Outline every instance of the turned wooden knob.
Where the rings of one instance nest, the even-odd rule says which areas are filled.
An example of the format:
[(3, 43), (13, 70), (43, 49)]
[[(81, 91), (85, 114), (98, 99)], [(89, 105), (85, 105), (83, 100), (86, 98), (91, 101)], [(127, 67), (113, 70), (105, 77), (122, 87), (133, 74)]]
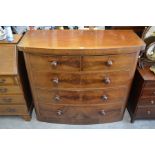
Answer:
[(57, 101), (60, 101), (60, 96), (57, 95), (53, 98)]
[(151, 100), (150, 103), (153, 104), (155, 103), (154, 100)]
[(53, 83), (58, 84), (59, 82), (58, 78), (54, 78), (53, 81)]
[(57, 66), (57, 61), (52, 61), (51, 64), (54, 68), (55, 67)]
[(104, 78), (104, 82), (105, 84), (109, 84), (111, 82), (109, 77), (105, 77), (107, 78)]
[(147, 114), (150, 115), (151, 113), (150, 109), (149, 111), (148, 109)]
[(57, 113), (57, 115), (61, 116), (63, 113), (63, 111), (62, 110), (58, 110)]
[(5, 82), (7, 80), (3, 79), (0, 79), (0, 82), (1, 84)]
[(2, 100), (5, 102), (11, 102), (13, 100), (10, 98), (3, 98)]
[(102, 98), (102, 100), (106, 101), (107, 99), (108, 101), (108, 97), (105, 95), (103, 95)]
[(6, 93), (7, 92), (7, 88), (0, 88), (0, 93)]
[(101, 110), (100, 113), (102, 115), (106, 115), (105, 111), (103, 110)]
[(108, 60), (107, 62), (107, 66), (112, 66), (113, 63), (112, 60)]

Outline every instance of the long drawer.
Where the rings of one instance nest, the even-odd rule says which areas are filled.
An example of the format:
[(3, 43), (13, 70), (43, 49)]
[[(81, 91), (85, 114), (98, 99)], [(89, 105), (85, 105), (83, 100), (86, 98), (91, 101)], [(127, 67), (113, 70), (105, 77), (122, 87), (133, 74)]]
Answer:
[(111, 108), (104, 106), (56, 106), (40, 104), (39, 106), (40, 110), (40, 119), (44, 121), (48, 121), (49, 120), (51, 122), (62, 123), (81, 124), (99, 123), (104, 122), (108, 122), (117, 121), (121, 119), (122, 114), (122, 110), (120, 106)]
[(120, 88), (106, 89), (100, 89), (82, 90), (83, 91), (79, 90), (55, 90), (47, 91), (49, 90), (36, 89), (37, 93), (38, 101), (39, 103), (46, 104), (46, 103), (55, 105), (64, 104), (83, 104), (87, 105), (92, 104), (101, 104), (118, 103), (124, 101), (124, 100), (126, 97), (126, 87), (118, 87)]
[(14, 105), (10, 104), (12, 105), (0, 105), (0, 115), (27, 115), (28, 112), (27, 109), (26, 105)]
[(23, 95), (0, 95), (0, 104), (25, 104), (25, 101)]
[(0, 86), (0, 95), (11, 94), (21, 94), (22, 92), (20, 87), (18, 86)]
[(83, 73), (79, 74), (75, 73), (58, 73), (40, 72), (33, 72), (34, 82), (36, 87), (43, 88), (51, 89), (52, 88), (102, 88), (113, 87), (123, 85), (129, 84), (127, 83), (130, 82), (131, 78), (132, 78), (129, 71), (127, 70), (124, 71), (120, 71), (103, 73), (104, 72), (92, 73)]
[(150, 96), (155, 97), (155, 89), (145, 88), (144, 88), (142, 92), (141, 98), (144, 98)]
[(155, 97), (144, 97), (146, 98), (142, 97), (141, 97), (138, 103), (140, 105), (144, 106), (148, 106), (155, 105)]
[(81, 71), (96, 71), (113, 70), (117, 70), (126, 69), (130, 68), (130, 65), (134, 63), (136, 58), (136, 53), (132, 53), (132, 54), (110, 55), (102, 56), (51, 56), (39, 55), (35, 55), (31, 54), (30, 57), (30, 62), (31, 66), (34, 71), (48, 71), (46, 72), (55, 71)]
[(5, 85), (14, 85), (18, 84), (16, 79), (15, 78), (17, 77), (9, 76), (1, 76), (0, 74), (0, 86)]
[(136, 114), (136, 118), (155, 118), (155, 106), (153, 107), (154, 106), (148, 107), (144, 107), (138, 106)]

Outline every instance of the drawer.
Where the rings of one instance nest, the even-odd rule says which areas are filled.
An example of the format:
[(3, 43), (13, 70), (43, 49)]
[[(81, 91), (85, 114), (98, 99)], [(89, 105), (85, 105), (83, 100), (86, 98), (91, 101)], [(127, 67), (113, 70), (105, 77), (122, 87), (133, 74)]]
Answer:
[(25, 105), (0, 105), (0, 115), (26, 115), (28, 113), (27, 109)]
[(129, 69), (131, 65), (135, 63), (136, 53), (131, 53), (133, 54), (127, 54), (115, 55), (99, 56), (84, 56), (83, 59), (83, 71), (99, 71), (110, 70), (114, 70)]
[(80, 71), (80, 56), (53, 56), (35, 55), (31, 54), (30, 56), (30, 60), (31, 68), (36, 71), (48, 71), (46, 72), (55, 71)]
[(118, 107), (120, 106), (111, 108), (104, 106), (58, 106), (44, 105), (42, 104), (38, 107), (40, 108), (39, 113), (40, 111), (40, 119), (46, 121), (59, 123), (63, 123), (80, 124), (86, 124), (99, 123), (116, 121), (120, 120), (122, 116), (122, 111), (120, 107)]
[(145, 88), (155, 88), (155, 81), (145, 81)]
[(142, 98), (140, 99), (138, 104), (144, 106), (148, 106), (155, 105), (155, 97), (149, 97), (145, 98)]
[(148, 96), (152, 96), (153, 97), (154, 96), (155, 98), (155, 89), (144, 88), (142, 91), (141, 99), (142, 98), (144, 98)]
[(125, 97), (126, 87), (119, 87), (121, 88), (105, 89), (97, 89), (81, 91), (69, 90), (57, 90), (49, 91), (45, 90), (37, 89), (38, 99), (39, 103), (46, 104), (46, 103), (49, 104), (57, 105), (62, 104), (86, 104), (102, 104), (117, 103), (124, 102)]
[(22, 92), (19, 86), (0, 86), (0, 95), (11, 94), (21, 94)]
[(25, 102), (23, 95), (0, 95), (0, 104), (24, 104)]
[(136, 118), (155, 118), (155, 107), (140, 107), (140, 105), (137, 109), (136, 116)]
[(3, 85), (13, 85), (18, 84), (17, 80), (15, 78), (17, 77), (9, 76), (0, 76), (0, 86)]
[(129, 71), (116, 71), (118, 72), (113, 72), (101, 73), (103, 72), (95, 73), (72, 73), (53, 73), (39, 72), (35, 72), (33, 73), (34, 81), (36, 87), (49, 89), (54, 88), (100, 88), (113, 87), (121, 85), (125, 85), (129, 83), (132, 78)]

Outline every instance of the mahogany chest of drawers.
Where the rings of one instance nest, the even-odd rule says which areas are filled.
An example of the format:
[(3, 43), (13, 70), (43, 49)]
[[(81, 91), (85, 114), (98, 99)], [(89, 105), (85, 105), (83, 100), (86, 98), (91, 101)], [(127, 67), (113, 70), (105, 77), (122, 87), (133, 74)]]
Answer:
[(137, 68), (136, 73), (134, 79), (134, 80), (131, 91), (128, 106), (128, 110), (130, 114), (131, 118), (131, 122), (134, 122), (134, 120), (139, 119), (155, 119), (155, 75), (148, 69), (150, 68), (145, 68), (143, 69)]
[(14, 35), (14, 41), (10, 43), (4, 40), (5, 41), (0, 41), (0, 115), (17, 115), (22, 116), (23, 119), (29, 121), (31, 118), (30, 114), (32, 109), (32, 99), (30, 89), (28, 82), (28, 79), (26, 75), (26, 70), (24, 62), (24, 58), (22, 52), (18, 53), (17, 50), (17, 44), (21, 38), (21, 36), (19, 35)]
[(126, 105), (127, 98), (135, 71), (139, 51), (144, 48), (145, 44), (133, 31), (119, 31), (113, 30), (109, 31), (97, 30), (63, 30), (41, 31), (28, 31), (18, 45), (19, 49), (24, 52), (25, 59), (34, 99), (38, 120), (42, 121), (58, 123), (77, 124), (88, 124), (109, 122), (118, 121), (122, 119)]

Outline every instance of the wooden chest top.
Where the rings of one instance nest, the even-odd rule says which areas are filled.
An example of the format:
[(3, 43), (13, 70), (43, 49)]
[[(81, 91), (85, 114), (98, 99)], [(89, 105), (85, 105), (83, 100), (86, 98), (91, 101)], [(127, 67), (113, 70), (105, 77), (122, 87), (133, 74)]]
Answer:
[[(111, 54), (116, 54), (120, 52), (119, 48), (120, 49), (125, 49), (140, 50), (144, 48), (145, 44), (133, 31), (129, 30), (44, 30), (46, 31), (40, 30), (36, 30), (38, 31), (28, 31), (18, 45), (19, 49), (25, 52), (39, 52), (39, 48), (42, 53), (49, 52), (50, 55), (55, 50), (62, 50), (63, 55), (64, 54), (86, 54), (84, 53), (85, 52), (81, 53), (76, 52), (76, 50), (84, 50), (82, 51), (89, 50), (94, 50), (89, 53), (87, 51), (87, 54), (95, 54), (93, 55), (101, 54), (105, 54), (104, 52), (106, 51), (110, 51), (112, 50)], [(102, 53), (98, 53), (98, 50), (103, 50), (105, 51)], [(125, 54), (125, 52), (130, 52), (128, 51), (124, 51)], [(63, 50), (67, 50), (67, 52), (65, 51)]]

